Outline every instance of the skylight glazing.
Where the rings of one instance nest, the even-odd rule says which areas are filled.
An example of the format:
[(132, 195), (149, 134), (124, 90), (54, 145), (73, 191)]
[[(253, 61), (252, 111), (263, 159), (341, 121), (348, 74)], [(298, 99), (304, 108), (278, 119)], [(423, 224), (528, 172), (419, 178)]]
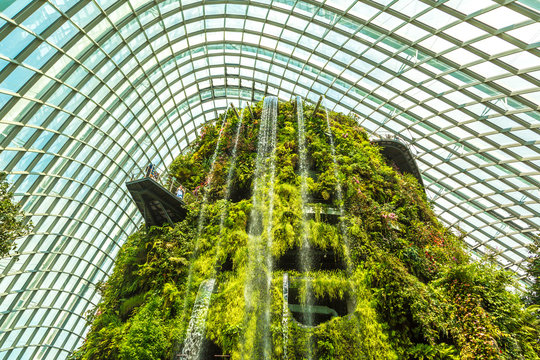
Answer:
[(151, 161), (164, 167), (198, 136), (198, 129), (232, 103), (255, 102), (268, 93), (286, 100), (297, 94), (314, 103), (323, 94), (329, 109), (357, 115), (359, 123), (374, 135), (391, 132), (412, 145), (430, 201), (444, 223), (467, 232), (466, 241), (473, 254), (492, 254), (501, 265), (523, 276), (528, 243), (540, 226), (540, 36), (538, 3), (534, 1), (462, 0), (437, 1), (393, 0), (300, 1), (278, 0), (242, 2), (231, 1), (126, 0), (9, 0), (0, 2), (0, 167), (8, 173), (12, 188), (35, 227), (33, 233), (20, 241), (18, 258), (0, 259), (0, 359), (62, 359), (83, 341), (86, 327), (84, 316), (100, 300), (95, 285), (109, 274), (120, 245), (142, 223), (123, 183)]

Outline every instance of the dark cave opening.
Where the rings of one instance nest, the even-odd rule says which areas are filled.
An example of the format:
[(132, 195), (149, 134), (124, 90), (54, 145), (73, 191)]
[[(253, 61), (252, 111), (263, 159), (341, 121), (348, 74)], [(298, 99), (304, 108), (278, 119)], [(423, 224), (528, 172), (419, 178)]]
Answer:
[(232, 259), (230, 255), (228, 255), (224, 262), (221, 265), (219, 270), (222, 272), (227, 271), (232, 271), (233, 269), (233, 263)]
[(240, 184), (234, 181), (231, 185), (229, 197), (230, 201), (235, 202), (233, 203), (239, 202), (243, 200), (250, 199), (252, 195), (251, 182), (251, 181), (246, 184)]
[(224, 354), (223, 349), (211, 340), (205, 338), (203, 341), (200, 354), (198, 358), (200, 360), (209, 360), (226, 359), (230, 359), (230, 355)]
[(332, 298), (326, 294), (323, 296), (318, 298), (314, 297), (308, 304), (302, 304), (300, 297), (300, 283), (294, 280), (289, 283), (293, 285), (289, 287), (289, 301), (288, 306), (294, 319), (301, 324), (307, 326), (316, 326), (325, 322), (329, 321), (335, 317), (340, 317), (348, 315), (354, 311), (354, 303), (352, 298), (348, 292), (341, 298)]
[(300, 258), (301, 249), (297, 246), (296, 246), (284, 252), (284, 254), (274, 261), (274, 270), (294, 271), (298, 271), (300, 272), (305, 270), (309, 271), (328, 270), (342, 270), (346, 269), (345, 263), (342, 256), (333, 250), (329, 249), (323, 250), (319, 248), (311, 248), (309, 252), (310, 264), (309, 268), (303, 268), (306, 266), (301, 266), (301, 256)]

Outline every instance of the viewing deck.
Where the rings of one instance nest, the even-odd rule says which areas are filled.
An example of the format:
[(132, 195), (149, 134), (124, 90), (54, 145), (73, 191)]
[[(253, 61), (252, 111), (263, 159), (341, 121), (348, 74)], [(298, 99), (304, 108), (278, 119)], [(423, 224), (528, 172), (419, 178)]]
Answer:
[(147, 227), (154, 226), (162, 226), (167, 223), (172, 224), (183, 220), (187, 213), (184, 201), (179, 197), (174, 194), (157, 181), (150, 177), (142, 177), (125, 183), (137, 207), (143, 216)]
[(418, 181), (421, 186), (424, 187), (423, 181), (419, 170), (415, 160), (408, 146), (401, 140), (396, 135), (384, 134), (377, 139), (373, 139), (372, 143), (379, 145), (382, 149), (381, 154), (389, 161), (394, 163), (400, 172), (412, 174)]

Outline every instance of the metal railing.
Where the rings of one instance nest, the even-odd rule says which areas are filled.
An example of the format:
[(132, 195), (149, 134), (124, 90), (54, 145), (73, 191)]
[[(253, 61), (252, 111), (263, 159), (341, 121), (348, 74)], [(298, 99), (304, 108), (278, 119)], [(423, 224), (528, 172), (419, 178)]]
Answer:
[(177, 189), (182, 185), (169, 171), (167, 167), (160, 166), (158, 167), (154, 166), (150, 172), (148, 165), (147, 167), (134, 169), (130, 174), (130, 180), (135, 180), (148, 177), (152, 179), (158, 183), (163, 187), (172, 193), (176, 194)]
[(382, 140), (395, 140), (400, 142), (404, 144), (407, 144), (399, 135), (391, 132), (384, 131), (380, 131), (372, 134)]
[(379, 131), (372, 134), (373, 135), (378, 138), (382, 140), (392, 140), (397, 141), (401, 143), (407, 147), (415, 159), (416, 158), (418, 157), (418, 152), (415, 146), (407, 141), (402, 137), (398, 134), (392, 132), (386, 131)]

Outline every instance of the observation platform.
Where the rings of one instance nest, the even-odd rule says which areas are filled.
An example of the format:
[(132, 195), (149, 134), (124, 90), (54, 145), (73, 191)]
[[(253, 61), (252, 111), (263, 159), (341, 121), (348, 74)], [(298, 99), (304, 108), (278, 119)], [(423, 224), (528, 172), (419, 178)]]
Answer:
[(183, 220), (187, 213), (184, 201), (175, 195), (155, 180), (149, 177), (142, 178), (126, 182), (126, 185), (137, 207), (143, 216), (147, 227), (154, 226), (162, 226), (167, 223), (172, 224)]
[(395, 135), (385, 135), (377, 139), (373, 139), (372, 143), (381, 147), (382, 149), (381, 153), (387, 160), (394, 163), (400, 172), (412, 174), (418, 181), (421, 186), (424, 187), (423, 181), (419, 170), (415, 160), (408, 146), (404, 143)]
[(317, 221), (321, 221), (328, 224), (333, 224), (335, 225), (339, 223), (340, 217), (341, 215), (339, 210), (333, 207), (329, 206), (317, 206), (317, 203), (308, 203), (306, 207), (306, 214), (308, 219), (313, 219)]

